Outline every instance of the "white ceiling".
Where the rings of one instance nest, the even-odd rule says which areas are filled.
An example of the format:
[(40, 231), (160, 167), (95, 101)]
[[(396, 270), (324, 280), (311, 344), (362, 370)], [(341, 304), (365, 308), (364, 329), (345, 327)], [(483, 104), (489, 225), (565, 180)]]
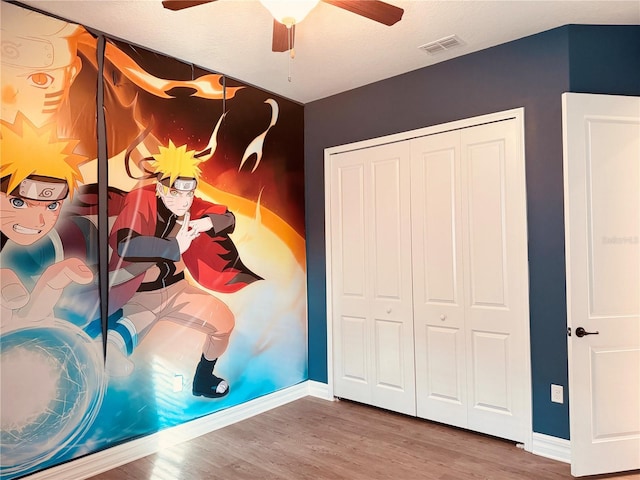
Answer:
[[(640, 24), (640, 0), (602, 0), (598, 1), (564, 0), (456, 1), (415, 0), (407, 1), (387, 0), (405, 11), (401, 22), (389, 27), (321, 2), (296, 29), (296, 57), (290, 63), (288, 53), (271, 53), (272, 20), (268, 11), (255, 0), (221, 0), (175, 12), (163, 8), (160, 0), (24, 0), (23, 3), (150, 49), (184, 60), (296, 101), (305, 103), (466, 54), (567, 24)], [(426, 53), (418, 46), (455, 34), (464, 42), (463, 46), (432, 55)]]

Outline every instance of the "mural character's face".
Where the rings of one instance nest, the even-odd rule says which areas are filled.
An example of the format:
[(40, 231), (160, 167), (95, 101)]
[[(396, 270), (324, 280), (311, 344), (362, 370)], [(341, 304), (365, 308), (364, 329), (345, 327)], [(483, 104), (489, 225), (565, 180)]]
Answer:
[(67, 39), (51, 37), (45, 38), (28, 38), (17, 36), (12, 33), (3, 31), (2, 44), (2, 66), (0, 74), (1, 116), (2, 120), (13, 122), (19, 110), (38, 127), (54, 119), (68, 95), (71, 86), (82, 66), (81, 59), (77, 56), (76, 49)]
[(30, 245), (45, 236), (54, 226), (59, 216), (63, 201), (36, 201), (0, 192), (1, 231), (10, 239), (20, 245)]
[(180, 190), (173, 188), (166, 189), (166, 194), (165, 189), (161, 184), (157, 184), (157, 189), (159, 197), (161, 198), (165, 206), (174, 214), (179, 217), (183, 216), (187, 212), (188, 212), (193, 202), (194, 192), (193, 190)]

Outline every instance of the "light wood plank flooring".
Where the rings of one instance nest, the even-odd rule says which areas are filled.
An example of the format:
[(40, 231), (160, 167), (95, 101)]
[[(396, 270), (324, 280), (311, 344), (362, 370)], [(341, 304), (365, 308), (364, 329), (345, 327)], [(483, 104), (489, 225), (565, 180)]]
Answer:
[[(569, 465), (524, 452), (511, 442), (346, 401), (331, 402), (311, 397), (299, 400), (96, 476), (91, 480), (195, 480), (226, 479), (230, 480), (295, 479), (367, 480), (384, 479), (411, 480), (520, 480), (572, 480)], [(640, 479), (640, 471), (621, 475), (587, 477), (594, 479), (613, 478), (620, 480)]]

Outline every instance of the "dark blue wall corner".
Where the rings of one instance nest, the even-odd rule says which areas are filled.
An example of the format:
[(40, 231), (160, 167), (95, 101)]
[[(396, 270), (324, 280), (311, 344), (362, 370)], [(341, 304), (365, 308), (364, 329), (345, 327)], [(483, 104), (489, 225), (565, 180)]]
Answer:
[(570, 67), (570, 92), (627, 95), (640, 95), (640, 26), (634, 25), (619, 26), (603, 25), (569, 25)]
[[(307, 146), (311, 132), (305, 127), (305, 218), (307, 278), (308, 336), (308, 379), (324, 383), (328, 383), (327, 361), (326, 284), (325, 250), (324, 207), (324, 182), (323, 157), (313, 162), (307, 162)], [(307, 125), (307, 115), (305, 107), (305, 125)]]

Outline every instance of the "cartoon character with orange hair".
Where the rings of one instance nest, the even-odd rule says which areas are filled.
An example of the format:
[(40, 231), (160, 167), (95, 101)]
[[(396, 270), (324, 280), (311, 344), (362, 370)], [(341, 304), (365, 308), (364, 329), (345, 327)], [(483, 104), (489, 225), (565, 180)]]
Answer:
[(77, 141), (57, 138), (54, 123), (38, 128), (22, 114), (18, 112), (15, 124), (0, 120), (0, 151), (2, 158), (0, 165), (0, 209), (2, 213), (2, 248), (9, 239), (21, 245), (30, 245), (49, 233), (58, 219), (64, 200), (72, 195), (82, 177), (79, 167), (88, 158), (72, 153)]
[[(87, 158), (73, 153), (77, 141), (57, 138), (54, 124), (37, 127), (22, 114), (18, 113), (13, 124), (0, 119), (0, 181), (1, 245), (4, 254), (7, 247), (15, 252), (36, 244), (49, 235), (55, 235), (53, 229), (58, 221), (63, 203), (72, 195), (82, 178), (79, 167)], [(30, 294), (18, 274), (15, 269), (5, 268), (12, 263), (7, 257), (3, 257), (2, 280), (2, 312), (3, 322), (15, 318), (38, 320), (51, 315), (52, 308), (60, 297), (64, 288), (72, 282), (86, 284), (92, 282), (93, 274), (81, 258), (55, 258), (46, 265), (37, 265), (45, 270), (37, 272), (38, 279)], [(36, 272), (30, 272), (27, 279), (31, 282)]]
[(0, 80), (0, 89), (2, 97), (1, 119), (13, 123), (18, 112), (22, 112), (32, 122), (39, 127), (55, 119), (62, 109), (67, 103), (71, 86), (82, 69), (82, 60), (77, 56), (78, 40), (82, 34), (88, 35), (83, 27), (3, 2), (1, 23), (2, 37), (1, 42), (2, 50)]
[[(128, 193), (110, 232), (110, 245), (113, 251), (109, 268), (111, 272), (109, 306), (111, 312), (121, 308), (122, 316), (108, 332), (107, 370), (111, 376), (125, 376), (133, 372), (134, 364), (128, 357), (156, 323), (164, 319), (205, 333), (201, 357), (195, 372), (192, 391), (193, 395), (216, 399), (229, 393), (229, 383), (213, 373), (218, 358), (226, 351), (235, 322), (234, 315), (226, 304), (200, 287), (223, 292), (234, 292), (260, 278), (244, 266), (229, 235), (235, 229), (235, 216), (224, 206), (211, 203), (195, 196), (200, 174), (200, 164), (208, 158), (182, 146), (177, 147), (169, 140), (169, 145), (160, 147), (159, 153), (148, 159), (150, 177), (154, 182)], [(191, 283), (184, 277), (187, 270), (197, 285)]]

